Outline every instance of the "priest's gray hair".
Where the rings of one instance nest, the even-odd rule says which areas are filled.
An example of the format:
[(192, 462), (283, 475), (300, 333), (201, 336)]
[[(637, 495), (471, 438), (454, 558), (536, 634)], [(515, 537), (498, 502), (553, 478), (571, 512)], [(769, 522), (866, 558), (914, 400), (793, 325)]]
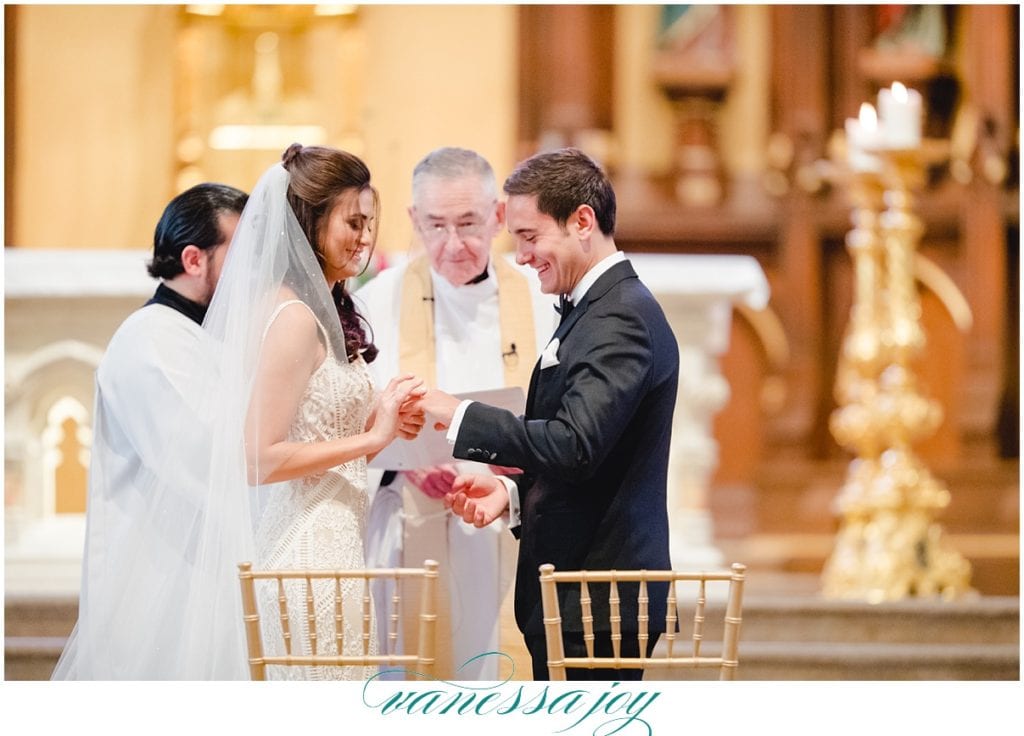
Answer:
[(429, 152), (414, 168), (412, 180), (412, 195), (414, 204), (418, 201), (422, 185), (427, 177), (446, 179), (454, 179), (472, 175), (479, 177), (484, 195), (490, 199), (498, 199), (498, 191), (494, 172), (488, 161), (475, 151), (456, 147), (442, 147)]

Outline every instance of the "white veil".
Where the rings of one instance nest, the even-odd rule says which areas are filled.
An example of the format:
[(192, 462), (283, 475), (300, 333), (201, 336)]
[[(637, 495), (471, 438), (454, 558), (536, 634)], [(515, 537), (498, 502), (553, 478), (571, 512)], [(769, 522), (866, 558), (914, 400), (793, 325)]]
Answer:
[[(238, 562), (254, 560), (254, 531), (260, 508), (257, 493), (274, 493), (274, 485), (253, 489), (247, 482), (244, 429), (265, 330), (276, 305), (286, 297), (304, 301), (325, 329), (337, 359), (346, 354), (342, 327), (321, 268), (286, 199), (289, 173), (278, 163), (261, 176), (241, 216), (216, 292), (205, 320), (204, 364), (195, 366), (196, 412), (186, 407), (152, 407), (166, 416), (170, 441), (158, 451), (154, 467), (142, 467), (129, 494), (113, 487), (117, 480), (104, 477), (103, 455), (114, 450), (104, 443), (103, 417), (98, 415), (90, 480), (90, 508), (78, 625), (54, 673), (54, 679), (249, 679), (238, 579)], [(118, 539), (95, 545), (110, 514), (132, 521)]]

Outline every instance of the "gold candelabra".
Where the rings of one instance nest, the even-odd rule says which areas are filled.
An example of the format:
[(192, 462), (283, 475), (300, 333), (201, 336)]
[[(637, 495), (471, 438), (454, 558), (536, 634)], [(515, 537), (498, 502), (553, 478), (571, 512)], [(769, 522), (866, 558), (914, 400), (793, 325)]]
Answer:
[(849, 181), (853, 226), (845, 241), (854, 266), (855, 290), (851, 314), (840, 357), (835, 388), (839, 408), (831, 416), (830, 427), (836, 440), (855, 454), (835, 504), (841, 521), (835, 547), (823, 570), (823, 594), (828, 597), (879, 602), (917, 596), (956, 597), (969, 591), (970, 563), (946, 545), (941, 526), (934, 519), (949, 503), (949, 493), (914, 452), (911, 445), (935, 431), (943, 418), (940, 405), (920, 392), (911, 362), (922, 352), (925, 342), (914, 270), (917, 245), (924, 228), (915, 213), (913, 191), (923, 182), (923, 164), (918, 150), (879, 150), (880, 170), (852, 172)]

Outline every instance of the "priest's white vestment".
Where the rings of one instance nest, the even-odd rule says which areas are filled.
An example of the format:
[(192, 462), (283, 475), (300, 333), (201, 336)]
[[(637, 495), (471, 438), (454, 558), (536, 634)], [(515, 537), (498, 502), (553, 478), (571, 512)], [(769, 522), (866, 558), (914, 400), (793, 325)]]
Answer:
[[(450, 619), (450, 649), (447, 640), (449, 631), (439, 630), (437, 675), (462, 680), (498, 680), (509, 672), (497, 656), (474, 657), (499, 650), (516, 657), (517, 678), (530, 673), (526, 652), (508, 651), (523, 647), (511, 613), (511, 587), (514, 576), (516, 544), (502, 522), (478, 530), (444, 510), (441, 500), (429, 498), (399, 477), (390, 486), (376, 489), (371, 505), (367, 535), (367, 564), (376, 567), (421, 566), (426, 553), (441, 563), (441, 591), (447, 588), (449, 609), (440, 620)], [(535, 273), (505, 257), (508, 265), (524, 278), (529, 303), (518, 309), (532, 309), (532, 344), (527, 347), (507, 339), (499, 310), (499, 279), (493, 262), (488, 265), (488, 277), (481, 282), (455, 287), (430, 268), (428, 295), (409, 298), (407, 272), (414, 262), (384, 270), (354, 294), (358, 307), (370, 323), (379, 356), (369, 367), (379, 388), (394, 376), (410, 370), (409, 361), (403, 361), (401, 320), (404, 294), (406, 309), (420, 307), (434, 338), (434, 386), (451, 394), (506, 387), (506, 366), (524, 355), (539, 356), (557, 324), (553, 298), (541, 293)], [(491, 472), (487, 465), (457, 461), (458, 472)], [(386, 632), (386, 606), (377, 605), (379, 631)], [(524, 374), (527, 382), (534, 360), (527, 358)], [(370, 477), (371, 490), (377, 486), (379, 475)], [(515, 309), (506, 299), (504, 310)], [(406, 324), (406, 332), (417, 328)]]

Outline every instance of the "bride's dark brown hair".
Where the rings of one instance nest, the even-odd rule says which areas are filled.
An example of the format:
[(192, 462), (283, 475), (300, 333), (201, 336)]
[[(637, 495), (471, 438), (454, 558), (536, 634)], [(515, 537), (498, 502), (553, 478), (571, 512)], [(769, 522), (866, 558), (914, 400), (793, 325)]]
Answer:
[[(325, 265), (320, 245), (320, 232), (324, 222), (341, 195), (347, 192), (358, 194), (366, 189), (373, 193), (373, 221), (379, 222), (379, 196), (372, 184), (369, 170), (363, 161), (351, 154), (340, 150), (318, 146), (303, 146), (295, 142), (282, 154), (282, 164), (290, 173), (287, 199), (320, 264)], [(333, 286), (332, 294), (344, 333), (346, 349), (349, 360), (353, 360), (361, 353), (367, 363), (374, 361), (378, 351), (364, 329), (365, 320), (358, 311), (342, 280)], [(371, 234), (370, 257), (376, 245), (376, 227)]]

